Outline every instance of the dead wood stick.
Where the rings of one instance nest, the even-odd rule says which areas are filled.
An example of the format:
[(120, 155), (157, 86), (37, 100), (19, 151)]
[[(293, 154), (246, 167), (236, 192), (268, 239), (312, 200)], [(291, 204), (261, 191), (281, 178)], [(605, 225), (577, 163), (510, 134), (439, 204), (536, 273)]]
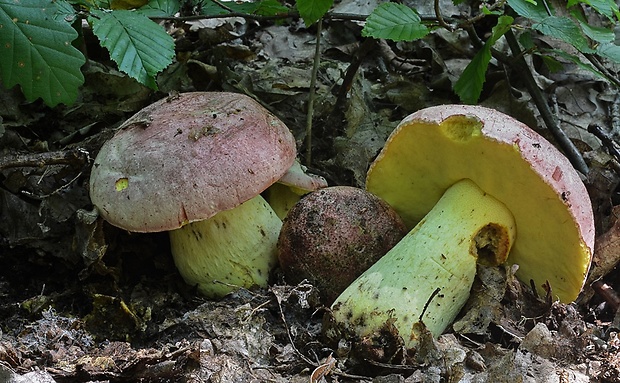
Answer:
[(37, 167), (41, 168), (46, 166), (55, 165), (75, 165), (82, 166), (86, 164), (90, 158), (89, 153), (85, 150), (80, 148), (61, 151), (44, 152), (38, 153), (12, 154), (5, 155), (0, 157), (0, 170), (21, 167)]
[(529, 67), (523, 56), (520, 46), (512, 30), (511, 29), (506, 32), (505, 37), (512, 54), (511, 66), (521, 75), (525, 82), (526, 87), (538, 109), (545, 124), (554, 137), (558, 142), (559, 146), (575, 168), (586, 176), (589, 171), (588, 166), (579, 151), (566, 134), (558, 125), (540, 89), (536, 83)]

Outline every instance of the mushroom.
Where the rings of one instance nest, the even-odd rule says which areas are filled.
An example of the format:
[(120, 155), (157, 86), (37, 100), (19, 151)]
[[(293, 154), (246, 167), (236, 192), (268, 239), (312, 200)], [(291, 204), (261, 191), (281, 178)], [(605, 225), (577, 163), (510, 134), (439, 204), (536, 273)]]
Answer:
[(329, 305), (356, 278), (395, 245), (407, 232), (406, 226), (394, 210), (385, 202), (373, 194), (362, 189), (346, 186), (333, 186), (316, 191), (305, 196), (290, 210), (283, 224), (278, 241), (278, 257), (281, 268), (288, 283), (299, 283), (306, 279), (318, 288), (323, 303)]
[(366, 340), (387, 327), (395, 328), (407, 348), (416, 348), (424, 328), (435, 336), (440, 335), (455, 318), (467, 299), (476, 271), (476, 258), (492, 265), (505, 262), (518, 265), (518, 278), (539, 288), (549, 285), (554, 298), (564, 302), (572, 302), (581, 290), (590, 264), (594, 239), (592, 207), (586, 190), (578, 174), (563, 155), (551, 144), (525, 125), (502, 113), (479, 106), (443, 105), (421, 110), (405, 118), (391, 135), (367, 174), (367, 189), (387, 201), (413, 230), (382, 258), (365, 272), (340, 295), (333, 304), (327, 332), (333, 336), (340, 334)]
[(293, 164), (280, 179), (263, 193), (265, 198), (276, 213), (280, 219), (284, 219), (292, 207), (305, 195), (311, 192), (328, 186), (327, 181), (322, 177), (315, 175), (306, 172), (306, 168), (300, 164), (296, 159)]
[(266, 286), (270, 270), (278, 263), (275, 248), (282, 222), (259, 194), (278, 180), (293, 164), (296, 154), (295, 140), (287, 127), (258, 103), (244, 95), (222, 92), (192, 92), (163, 99), (141, 110), (122, 125), (114, 136), (103, 145), (95, 160), (90, 179), (90, 197), (103, 218), (113, 225), (134, 232), (169, 231), (173, 258), (180, 273), (188, 284), (198, 286), (198, 291), (211, 298), (221, 297), (239, 287)]

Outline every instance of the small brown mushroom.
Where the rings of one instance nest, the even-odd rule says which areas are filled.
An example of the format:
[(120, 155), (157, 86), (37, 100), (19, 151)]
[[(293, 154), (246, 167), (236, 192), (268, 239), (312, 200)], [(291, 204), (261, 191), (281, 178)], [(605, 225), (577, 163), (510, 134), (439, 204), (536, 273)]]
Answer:
[(356, 278), (395, 245), (408, 232), (406, 227), (396, 212), (386, 203), (374, 195), (361, 189), (344, 186), (336, 186), (321, 189), (302, 198), (289, 212), (283, 224), (278, 243), (278, 257), (287, 282), (298, 283), (306, 279), (320, 290), (323, 303), (329, 304)]

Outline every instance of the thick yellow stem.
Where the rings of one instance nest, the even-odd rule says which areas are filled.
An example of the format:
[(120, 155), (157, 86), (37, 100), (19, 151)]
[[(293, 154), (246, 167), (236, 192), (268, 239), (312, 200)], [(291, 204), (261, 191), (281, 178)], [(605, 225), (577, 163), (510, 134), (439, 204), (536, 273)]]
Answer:
[(266, 287), (271, 269), (277, 265), (276, 245), (282, 222), (263, 198), (259, 195), (230, 210), (220, 212), (210, 219), (189, 224), (179, 229), (170, 232), (171, 250), (177, 269), (188, 284), (198, 286), (198, 291), (209, 298), (219, 298), (241, 287), (248, 288), (255, 286)]
[(408, 348), (416, 347), (420, 334), (420, 319), (433, 336), (438, 336), (452, 323), (467, 300), (476, 272), (476, 263), (479, 258), (486, 263), (497, 264), (504, 263), (515, 237), (515, 223), (511, 212), (500, 202), (480, 189), (476, 184), (469, 180), (462, 180), (450, 187), (436, 205), (421, 222), (390, 251), (348, 287), (332, 305), (332, 315), (337, 327), (350, 337), (371, 337), (389, 322), (396, 328)]

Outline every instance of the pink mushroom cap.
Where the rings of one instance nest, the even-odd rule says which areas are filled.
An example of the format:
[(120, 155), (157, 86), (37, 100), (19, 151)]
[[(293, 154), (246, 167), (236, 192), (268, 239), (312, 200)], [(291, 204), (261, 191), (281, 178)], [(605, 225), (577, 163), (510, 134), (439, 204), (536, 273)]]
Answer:
[(221, 92), (193, 92), (163, 99), (144, 108), (125, 122), (114, 136), (103, 145), (94, 162), (90, 180), (90, 198), (105, 220), (116, 226), (134, 232), (151, 232), (173, 230), (191, 222), (207, 219), (224, 210), (229, 210), (254, 197), (278, 180), (293, 164), (296, 154), (295, 140), (286, 125), (250, 97), (241, 94)]

